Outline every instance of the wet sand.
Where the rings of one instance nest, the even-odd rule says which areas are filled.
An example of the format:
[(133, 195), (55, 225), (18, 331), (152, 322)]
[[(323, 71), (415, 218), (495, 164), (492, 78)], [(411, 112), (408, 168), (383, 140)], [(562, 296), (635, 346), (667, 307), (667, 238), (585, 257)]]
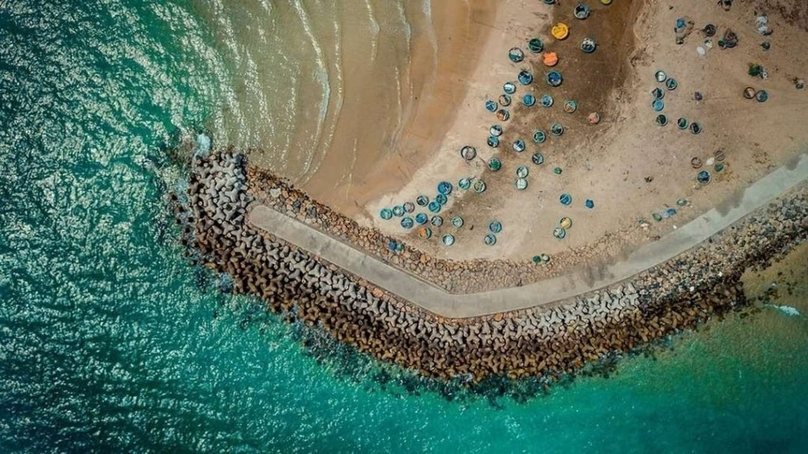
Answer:
[(470, 1), (432, 2), (432, 24), (425, 24), (412, 30), (411, 63), (403, 80), (408, 84), (402, 90), (403, 122), (399, 128), (387, 111), (394, 106), (374, 104), (373, 91), (396, 89), (383, 81), (373, 80), (362, 74), (363, 61), (345, 62), (346, 68), (352, 68), (345, 77), (345, 104), (340, 114), (333, 143), (317, 170), (298, 181), (299, 186), (316, 198), (349, 216), (366, 216), (364, 206), (381, 194), (396, 191), (406, 184), (420, 167), (439, 151), (442, 137), (457, 115), (457, 106), (463, 99), (472, 81), (472, 76), (483, 56), (479, 51), (491, 34), (491, 23), (497, 12), (497, 2), (493, 0)]

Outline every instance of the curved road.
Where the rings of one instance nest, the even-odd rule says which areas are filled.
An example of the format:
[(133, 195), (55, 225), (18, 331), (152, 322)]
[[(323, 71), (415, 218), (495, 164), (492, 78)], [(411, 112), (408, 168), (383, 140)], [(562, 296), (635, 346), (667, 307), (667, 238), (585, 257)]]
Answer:
[(588, 282), (575, 274), (558, 277), (523, 286), (471, 294), (451, 294), (408, 273), (369, 256), (357, 249), (264, 205), (257, 205), (252, 208), (248, 219), (251, 224), (328, 261), (410, 302), (438, 315), (451, 318), (471, 317), (527, 308), (567, 299), (618, 283), (687, 251), (808, 179), (808, 155), (804, 154), (793, 168), (781, 167), (747, 188), (736, 205), (723, 210), (718, 206), (657, 241), (641, 247), (626, 258), (605, 268), (598, 279)]

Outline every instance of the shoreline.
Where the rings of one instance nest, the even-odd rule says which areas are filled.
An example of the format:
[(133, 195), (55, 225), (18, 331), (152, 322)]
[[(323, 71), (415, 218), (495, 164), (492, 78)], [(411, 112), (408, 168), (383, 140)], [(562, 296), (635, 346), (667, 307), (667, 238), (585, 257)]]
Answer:
[[(352, 132), (340, 132), (351, 137), (342, 139), (340, 145), (331, 148), (344, 151), (326, 153), (321, 166), (311, 175), (307, 176), (298, 184), (320, 200), (347, 216), (356, 217), (364, 215), (365, 205), (382, 193), (395, 192), (406, 186), (412, 174), (422, 166), (421, 162), (437, 155), (442, 145), (442, 137), (454, 122), (458, 114), (456, 107), (468, 98), (469, 85), (482, 63), (481, 54), (475, 50), (493, 39), (489, 23), (493, 21), (502, 8), (495, 0), (484, 0), (473, 5), (457, 2), (432, 3), (429, 30), (423, 33), (413, 30), (412, 52), (406, 75), (402, 80), (409, 87), (398, 87), (408, 95), (403, 101), (403, 121), (390, 137), (380, 140), (382, 148), (362, 146), (368, 139), (353, 139), (357, 135), (367, 135), (367, 117), (339, 118), (342, 127)], [(343, 162), (347, 149), (353, 149), (350, 168), (345, 171)], [(343, 174), (338, 178), (334, 175), (336, 169)]]
[(179, 207), (180, 219), (186, 220), (183, 241), (200, 253), (204, 264), (233, 277), (235, 292), (255, 294), (265, 300), (272, 310), (326, 331), (333, 337), (379, 359), (420, 371), (426, 375), (451, 379), (461, 376), (475, 382), (491, 376), (523, 377), (528, 376), (553, 377), (574, 372), (588, 363), (615, 353), (630, 351), (642, 344), (694, 326), (745, 302), (740, 277), (748, 267), (760, 266), (791, 247), (808, 239), (808, 189), (803, 185), (753, 213), (688, 252), (640, 274), (625, 283), (559, 304), (466, 319), (449, 319), (433, 315), (274, 237), (252, 229), (245, 220), (252, 201), (242, 159), (230, 154), (212, 155), (213, 162), (195, 158), (186, 208)]

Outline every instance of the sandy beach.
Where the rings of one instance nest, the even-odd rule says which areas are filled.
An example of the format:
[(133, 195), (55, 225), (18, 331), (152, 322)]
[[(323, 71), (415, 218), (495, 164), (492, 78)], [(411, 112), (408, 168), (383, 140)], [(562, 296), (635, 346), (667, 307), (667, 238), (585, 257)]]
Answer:
[[(457, 260), (507, 258), (524, 261), (539, 253), (575, 255), (582, 262), (608, 261), (687, 222), (699, 214), (736, 196), (743, 187), (807, 150), (808, 134), (801, 126), (808, 106), (806, 91), (795, 89), (793, 78), (808, 73), (807, 58), (791, 51), (808, 46), (808, 37), (797, 23), (790, 23), (772, 10), (768, 19), (776, 33), (765, 38), (754, 29), (755, 4), (738, 4), (727, 13), (718, 6), (686, 0), (670, 8), (658, 2), (617, 2), (609, 7), (596, 6), (586, 22), (573, 19), (571, 8), (538, 6), (532, 14), (517, 14), (525, 7), (519, 2), (503, 2), (495, 23), (505, 31), (491, 34), (482, 53), (485, 59), (474, 76), (476, 90), (470, 89), (437, 153), (421, 168), (401, 191), (385, 194), (367, 205), (366, 213), (359, 220), (437, 256)], [(551, 90), (540, 79), (527, 89), (538, 96), (552, 92), (557, 104), (552, 108), (512, 106), (513, 118), (503, 124), (505, 131), (497, 150), (485, 146), (488, 126), (498, 122), (481, 107), (486, 99), (497, 99), (504, 81), (513, 80), (523, 64), (513, 64), (505, 57), (510, 46), (523, 46), (529, 36), (540, 36), (561, 57), (556, 69), (564, 74), (564, 84)], [(488, 188), (485, 194), (457, 191), (441, 214), (446, 221), (457, 214), (465, 219), (464, 229), (433, 229), (437, 235), (450, 231), (462, 247), (447, 248), (433, 240), (424, 241), (400, 228), (397, 221), (379, 220), (379, 211), (424, 194), (433, 195), (437, 181), (457, 182), (463, 176), (485, 179)], [(678, 81), (678, 89), (666, 92), (664, 112), (672, 122), (680, 116), (699, 123), (704, 129), (698, 136), (671, 125), (662, 129), (653, 123), (656, 115), (651, 108), (654, 73), (661, 68)], [(722, 34), (729, 27), (738, 34), (740, 45), (732, 49), (718, 49), (718, 36), (711, 38), (713, 47), (702, 57), (695, 50), (708, 39), (700, 29), (713, 22)], [(708, 168), (692, 169), (692, 157), (707, 162), (721, 149), (726, 157), (721, 173), (713, 171), (711, 184), (704, 186), (695, 182), (696, 172)], [(546, 129), (554, 120), (564, 124), (565, 133), (538, 146), (530, 141), (534, 129)], [(678, 17), (701, 18), (683, 44), (677, 46), (672, 26)], [(494, 248), (483, 245), (485, 226), (494, 218), (505, 226)], [(548, 34), (549, 24), (562, 21), (571, 25), (571, 38), (557, 43)], [(524, 191), (514, 190), (515, 168), (519, 165), (528, 165), (530, 186)], [(766, 89), (770, 97), (765, 104), (741, 97), (744, 86)], [(556, 240), (551, 233), (564, 216), (572, 218), (574, 226), (563, 241)], [(581, 36), (596, 36), (599, 49), (589, 56), (576, 48)], [(466, 164), (457, 154), (464, 143), (475, 146), (481, 159)], [(767, 81), (746, 74), (751, 62), (762, 64), (770, 72)], [(558, 107), (565, 98), (578, 101), (579, 111), (569, 116)], [(485, 168), (485, 162), (494, 155), (503, 162), (503, 169), (494, 174)], [(528, 55), (531, 70), (540, 78), (549, 69)], [(656, 223), (652, 214), (677, 209), (676, 217)], [(531, 166), (530, 155), (538, 150), (546, 157), (543, 166)], [(518, 138), (527, 142), (526, 152), (514, 153), (509, 145)], [(586, 115), (596, 110), (603, 119), (596, 127), (586, 123)], [(557, 201), (562, 192), (573, 196), (573, 204), (566, 208)], [(582, 206), (585, 198), (595, 202), (593, 211)], [(759, 45), (765, 40), (772, 44), (767, 52)], [(648, 220), (649, 228), (640, 228), (640, 219)], [(560, 176), (551, 172), (556, 166), (564, 170)], [(702, 96), (701, 102), (693, 99), (697, 90)], [(633, 23), (632, 34), (624, 26)]]
[[(587, 20), (577, 20), (569, 6), (507, 0), (492, 8), (457, 6), (432, 11), (442, 48), (455, 58), (440, 58), (435, 80), (425, 85), (395, 146), (399, 151), (373, 159), (360, 159), (365, 177), (344, 178), (339, 163), (346, 160), (337, 147), (333, 151), (334, 164), (321, 167), (334, 175), (312, 178), (296, 187), (320, 204), (319, 215), (328, 211), (328, 221), (306, 216), (301, 219), (375, 256), (454, 291), (478, 291), (528, 283), (570, 272), (587, 277), (715, 207), (729, 206), (743, 194), (744, 188), (780, 166), (793, 162), (808, 149), (808, 131), (801, 126), (808, 111), (808, 91), (795, 88), (795, 79), (808, 72), (808, 57), (793, 50), (808, 47), (803, 10), (782, 9), (783, 2), (738, 3), (729, 10), (692, 0), (671, 6), (654, 1), (616, 2), (609, 6), (594, 4)], [(450, 182), (455, 188), (438, 215), (443, 225), (428, 224), (432, 238), (420, 238), (418, 226), (401, 228), (402, 217), (381, 220), (380, 211), (416, 201), (419, 194), (433, 199), (440, 181)], [(498, 100), (507, 81), (516, 84), (508, 121), (499, 121), (483, 107), (487, 100)], [(527, 52), (527, 40), (537, 37), (560, 58), (555, 68), (544, 67), (539, 55)], [(668, 126), (655, 125), (652, 90), (661, 87)], [(520, 101), (525, 94), (554, 97), (553, 107), (526, 106)], [(485, 193), (459, 190), (457, 183), (463, 177), (486, 182)], [(551, 24), (568, 23), (571, 35), (561, 42), (549, 35)], [(489, 128), (497, 123), (503, 130), (498, 148), (486, 146)], [(746, 86), (769, 93), (765, 103), (743, 98), (742, 94)], [(767, 12), (771, 35), (764, 36), (754, 28), (757, 15)], [(729, 29), (738, 35), (738, 46), (720, 50), (718, 43)], [(673, 28), (679, 18), (693, 27), (678, 45)], [(529, 171), (526, 190), (515, 189), (516, 172), (520, 165)], [(457, 269), (467, 270), (469, 278), (492, 269), (491, 279), (451, 279)], [(552, 88), (543, 80), (551, 69), (564, 74), (561, 86)], [(491, 221), (502, 224), (493, 247), (484, 243)], [(665, 87), (654, 79), (660, 69), (677, 82), (673, 90)], [(514, 64), (506, 56), (513, 46), (525, 50), (525, 60)], [(595, 38), (597, 50), (589, 55), (578, 48), (585, 37)], [(525, 87), (515, 81), (520, 70), (529, 70), (536, 80)], [(465, 144), (476, 148), (477, 158), (463, 161), (458, 152)], [(747, 75), (750, 64), (760, 64), (767, 72), (766, 79)], [(681, 118), (701, 126), (697, 135), (674, 124)], [(404, 246), (403, 256), (387, 249), (391, 238)], [(570, 224), (563, 239), (554, 238), (563, 218)], [(547, 133), (553, 122), (565, 127), (560, 137)], [(486, 165), (491, 158), (499, 159), (503, 167), (494, 173)], [(532, 263), (536, 257), (549, 257), (552, 262), (536, 269)], [(578, 110), (568, 114), (562, 107), (567, 100), (575, 100)], [(522, 153), (514, 151), (510, 145), (520, 138), (527, 145)], [(544, 143), (533, 143), (536, 129), (548, 134)], [(698, 172), (709, 172), (709, 184), (697, 183)], [(594, 126), (586, 117), (596, 111), (602, 120)], [(450, 234), (456, 244), (447, 248), (440, 239)], [(531, 162), (533, 153), (541, 153), (544, 162), (538, 165)], [(263, 178), (260, 168), (251, 157), (255, 178)], [(717, 28), (713, 37), (702, 30), (710, 24)], [(464, 220), (461, 228), (450, 225), (455, 216)], [(460, 28), (441, 26), (454, 17)], [(563, 194), (571, 196), (569, 206), (559, 203)], [(434, 214), (416, 205), (416, 213)], [(273, 177), (255, 187), (273, 184)]]
[[(391, 118), (388, 112), (378, 110), (393, 107), (383, 104), (375, 105), (374, 91), (397, 89), (361, 73), (364, 61), (345, 62), (346, 68), (352, 68), (345, 78), (345, 104), (341, 110), (332, 145), (317, 170), (296, 181), (304, 190), (348, 216), (363, 218), (368, 217), (365, 205), (382, 194), (398, 191), (409, 182), (414, 174), (439, 152), (443, 137), (458, 115), (457, 106), (461, 104), (470, 88), (478, 84), (475, 71), (485, 54), (479, 51), (487, 44), (492, 33), (492, 24), (499, 8), (494, 0), (468, 2), (431, 2), (431, 23), (419, 22), (421, 28), (414, 28), (409, 48), (410, 62), (401, 75), (400, 100), (402, 118)], [(389, 123), (379, 123), (378, 119), (386, 119)]]

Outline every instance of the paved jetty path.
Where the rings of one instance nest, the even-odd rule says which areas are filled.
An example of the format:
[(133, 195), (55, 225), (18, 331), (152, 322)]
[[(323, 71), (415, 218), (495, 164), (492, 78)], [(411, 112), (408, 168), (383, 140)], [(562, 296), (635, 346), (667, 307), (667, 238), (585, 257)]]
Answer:
[(795, 166), (781, 167), (747, 188), (734, 206), (722, 209), (718, 206), (660, 239), (638, 249), (623, 260), (606, 267), (598, 273), (602, 277), (587, 280), (574, 273), (522, 286), (469, 294), (452, 294), (409, 273), (379, 260), (302, 222), (280, 213), (264, 205), (257, 205), (252, 208), (248, 219), (251, 224), (328, 261), (412, 303), (441, 316), (455, 318), (471, 317), (527, 308), (552, 303), (615, 284), (666, 261), (690, 249), (808, 179), (808, 155), (803, 154)]

